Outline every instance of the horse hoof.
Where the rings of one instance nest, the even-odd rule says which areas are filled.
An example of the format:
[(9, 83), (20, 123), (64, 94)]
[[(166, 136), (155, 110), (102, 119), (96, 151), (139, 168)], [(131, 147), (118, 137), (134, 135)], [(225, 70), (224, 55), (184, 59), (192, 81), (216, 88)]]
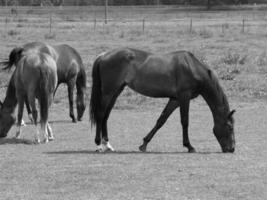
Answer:
[(103, 150), (101, 149), (96, 149), (95, 152), (99, 153), (103, 153)]
[(104, 152), (107, 153), (111, 152), (115, 152), (115, 150), (110, 148), (107, 148), (107, 150), (106, 148)]
[(146, 152), (146, 145), (141, 145), (140, 147), (139, 145), (139, 150), (142, 152)]
[(54, 137), (48, 137), (48, 138), (49, 141), (53, 141), (54, 139)]
[(40, 139), (35, 139), (35, 144), (40, 144)]
[(73, 123), (77, 123), (77, 120), (75, 119), (72, 120)]
[(188, 153), (196, 153), (196, 151), (193, 147), (192, 149), (190, 149), (189, 148)]
[(79, 118), (76, 120), (81, 121), (82, 121), (82, 118)]

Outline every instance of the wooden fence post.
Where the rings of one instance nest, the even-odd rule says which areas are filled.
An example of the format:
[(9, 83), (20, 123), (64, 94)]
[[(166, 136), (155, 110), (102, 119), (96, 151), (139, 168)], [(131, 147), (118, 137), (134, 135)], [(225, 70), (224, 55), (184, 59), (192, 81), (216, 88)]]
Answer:
[(145, 18), (143, 18), (142, 23), (142, 28), (144, 34), (145, 31)]
[(6, 15), (5, 22), (5, 30), (7, 33), (7, 27), (8, 21), (8, 17)]
[(242, 33), (246, 32), (245, 31), (245, 19), (243, 17), (242, 24)]
[(189, 32), (192, 33), (192, 25), (193, 27), (192, 21), (192, 17), (190, 20), (190, 27)]
[(107, 23), (108, 19), (107, 21), (108, 15), (108, 0), (105, 0), (105, 24), (107, 24)]
[(97, 22), (96, 17), (94, 20), (94, 32), (96, 30), (96, 26)]
[(51, 37), (52, 31), (52, 13), (50, 11), (50, 20), (49, 33)]

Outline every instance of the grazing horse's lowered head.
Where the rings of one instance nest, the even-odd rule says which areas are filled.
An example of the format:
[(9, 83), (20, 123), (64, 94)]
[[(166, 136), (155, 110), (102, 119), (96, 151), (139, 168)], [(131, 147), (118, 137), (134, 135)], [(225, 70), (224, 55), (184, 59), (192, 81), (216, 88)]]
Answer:
[[(15, 107), (13, 106), (17, 104), (17, 102), (16, 98), (9, 98), (9, 95), (2, 103), (0, 100), (0, 137), (6, 137), (8, 132), (11, 128), (14, 123), (15, 125), (16, 118), (14, 113)], [(12, 66), (18, 63), (22, 56), (23, 48), (19, 47), (13, 49), (9, 55), (9, 60), (1, 62), (0, 64), (6, 66), (2, 69), (6, 70), (9, 70)], [(10, 80), (9, 85), (7, 90), (7, 94), (10, 94), (11, 96), (15, 96), (14, 76), (12, 76)]]
[(223, 121), (219, 123), (216, 123), (213, 129), (213, 132), (219, 143), (221, 147), (223, 152), (226, 153), (228, 152), (233, 153), (235, 149), (235, 144), (234, 125), (234, 120), (233, 115), (235, 111), (236, 110), (232, 110), (227, 116), (226, 121)]
[(8, 133), (11, 128), (15, 123), (16, 119), (14, 112), (10, 112), (10, 109), (13, 109), (11, 108), (4, 107), (2, 102), (0, 102), (0, 138), (6, 137)]

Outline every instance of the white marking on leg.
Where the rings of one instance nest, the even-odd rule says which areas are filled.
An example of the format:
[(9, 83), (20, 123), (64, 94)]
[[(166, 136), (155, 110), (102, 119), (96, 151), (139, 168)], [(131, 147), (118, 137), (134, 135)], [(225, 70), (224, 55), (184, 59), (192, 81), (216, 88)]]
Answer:
[(103, 140), (102, 139), (103, 150), (104, 152), (113, 151), (111, 152), (115, 151), (115, 150), (110, 143)]
[(26, 126), (26, 124), (22, 118), (20, 126), (21, 125), (22, 126)]
[(38, 126), (36, 124), (36, 135), (35, 142), (38, 144), (40, 144), (40, 137), (39, 136), (40, 134)]
[(41, 127), (42, 132), (44, 137), (44, 143), (48, 143), (49, 142), (48, 137), (48, 130), (47, 132), (48, 129), (47, 122), (44, 127)]
[(109, 142), (107, 142), (106, 145), (106, 151), (110, 151), (114, 152), (115, 150)]
[(54, 138), (53, 134), (52, 129), (49, 123), (47, 125), (48, 136), (48, 140), (51, 141), (55, 140), (54, 139)]

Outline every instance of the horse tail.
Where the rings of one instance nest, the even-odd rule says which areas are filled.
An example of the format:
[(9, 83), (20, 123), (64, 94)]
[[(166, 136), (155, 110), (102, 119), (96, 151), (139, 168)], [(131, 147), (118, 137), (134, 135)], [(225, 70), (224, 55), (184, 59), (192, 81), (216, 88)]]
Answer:
[(21, 59), (22, 55), (24, 49), (21, 47), (17, 47), (15, 48), (11, 51), (9, 55), (9, 59), (1, 62), (0, 64), (4, 66), (3, 70), (11, 69), (13, 65), (16, 65), (20, 59)]
[(90, 103), (90, 116), (91, 124), (94, 125), (99, 121), (99, 114), (101, 107), (102, 94), (101, 93), (101, 81), (99, 69), (99, 64), (101, 57), (100, 55), (95, 61), (93, 65), (92, 72), (92, 85)]
[(78, 91), (86, 88), (86, 73), (84, 68), (83, 65), (80, 69), (80, 70), (77, 76), (76, 85), (78, 92), (78, 93), (81, 92), (83, 91)]
[(77, 75), (76, 83), (77, 95), (76, 102), (77, 110), (78, 120), (80, 121), (82, 117), (86, 107), (85, 99), (86, 83), (86, 73), (83, 65), (81, 64), (79, 73)]

